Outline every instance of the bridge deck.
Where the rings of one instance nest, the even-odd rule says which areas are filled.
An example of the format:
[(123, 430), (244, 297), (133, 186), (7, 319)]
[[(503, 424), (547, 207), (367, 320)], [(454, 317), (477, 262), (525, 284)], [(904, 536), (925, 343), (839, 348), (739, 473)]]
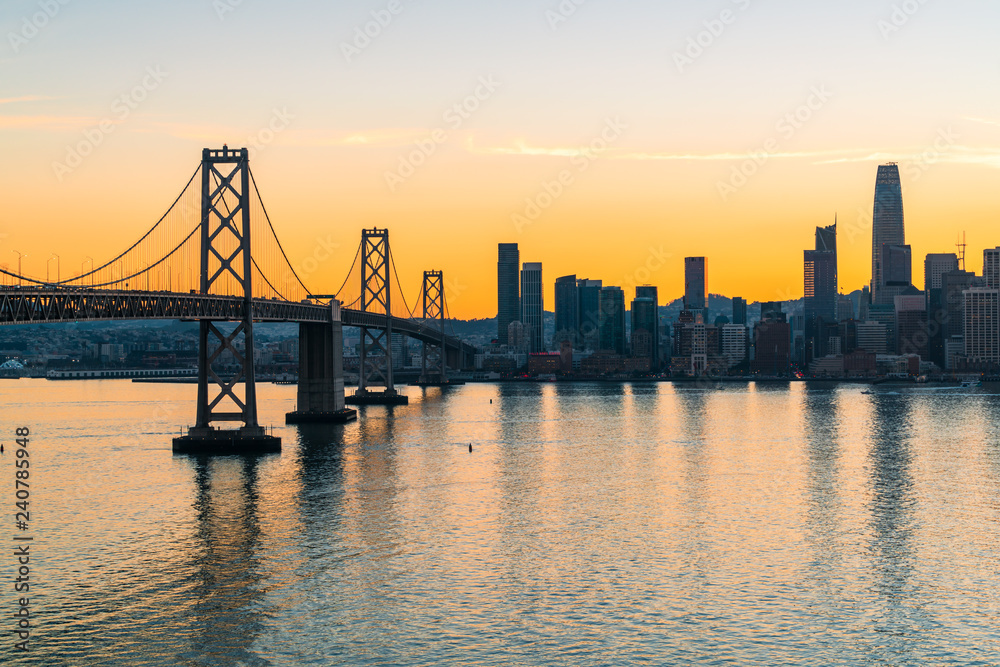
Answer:
[[(141, 291), (0, 287), (0, 325), (46, 322), (163, 319), (241, 320), (245, 303), (241, 297)], [(254, 321), (267, 322), (329, 322), (330, 306), (311, 302), (292, 302), (270, 299), (255, 299), (252, 304)], [(427, 343), (440, 344), (440, 332), (419, 322), (407, 319), (392, 317), (392, 330)], [(342, 322), (346, 326), (364, 326), (375, 329), (386, 328), (386, 316), (350, 309), (341, 309)], [(445, 341), (447, 349), (458, 349), (467, 355), (476, 353), (475, 347), (447, 335)]]

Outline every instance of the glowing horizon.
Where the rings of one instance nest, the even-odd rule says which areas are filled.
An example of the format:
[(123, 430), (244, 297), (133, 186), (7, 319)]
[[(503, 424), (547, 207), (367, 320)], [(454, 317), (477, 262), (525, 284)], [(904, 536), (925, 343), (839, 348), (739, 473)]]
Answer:
[[(4, 199), (0, 263), (15, 269), (20, 251), (24, 272), (43, 277), (51, 254), (59, 255), (64, 278), (92, 257), (99, 263), (128, 246), (161, 217), (207, 148), (248, 146), (262, 196), (290, 258), (301, 264), (326, 239), (340, 246), (306, 282), (316, 294), (336, 289), (346, 274), (363, 227), (388, 227), (404, 288), (415, 295), (423, 269), (442, 269), (449, 283), (450, 313), (462, 318), (495, 316), (497, 243), (517, 242), (523, 262), (542, 261), (546, 310), (552, 310), (555, 277), (572, 274), (619, 286), (646, 281), (659, 287), (661, 306), (683, 294), (683, 257), (708, 256), (708, 292), (760, 301), (798, 299), (803, 293), (802, 250), (812, 247), (814, 228), (838, 221), (840, 291), (857, 290), (870, 281), (871, 217), (877, 164), (898, 161), (902, 178), (907, 242), (913, 249), (913, 283), (922, 288), (924, 255), (954, 251), (958, 233), (967, 232), (967, 270), (981, 271), (983, 249), (1000, 245), (989, 195), (1000, 164), (1000, 119), (990, 57), (990, 26), (1000, 9), (965, 0), (947, 6), (849, 1), (830, 8), (736, 0), (713, 7), (667, 7), (645, 0), (624, 8), (601, 2), (507, 3), (503, 8), (387, 0), (335, 7), (304, 2), (276, 6), (189, 0), (148, 8), (107, 0), (89, 5), (16, 1), (2, 23), (0, 126), (5, 148), (0, 160)], [(639, 280), (651, 256), (665, 256), (646, 280)]]

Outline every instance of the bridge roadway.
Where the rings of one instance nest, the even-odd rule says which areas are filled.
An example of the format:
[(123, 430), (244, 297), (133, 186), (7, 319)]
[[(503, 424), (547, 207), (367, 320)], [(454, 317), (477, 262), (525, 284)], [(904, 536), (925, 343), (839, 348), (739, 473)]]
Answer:
[[(178, 293), (158, 291), (106, 290), (79, 288), (9, 287), (0, 287), (0, 325), (46, 322), (158, 319), (215, 320), (240, 320), (243, 316), (244, 303), (242, 297)], [(330, 319), (330, 306), (311, 302), (293, 302), (265, 299), (253, 299), (253, 320), (265, 322), (302, 322), (325, 323)], [(420, 341), (438, 345), (442, 339), (440, 331), (410, 319), (391, 317), (393, 332), (403, 334)], [(341, 317), (344, 326), (364, 326), (376, 329), (385, 329), (386, 316), (352, 309), (342, 308)], [(452, 336), (445, 336), (445, 347), (453, 354), (459, 351), (466, 363), (476, 352), (476, 348)]]

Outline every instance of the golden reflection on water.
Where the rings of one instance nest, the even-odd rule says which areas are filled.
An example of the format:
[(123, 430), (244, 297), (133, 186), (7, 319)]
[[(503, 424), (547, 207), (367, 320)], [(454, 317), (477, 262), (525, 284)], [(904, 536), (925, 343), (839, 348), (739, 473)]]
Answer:
[(124, 655), (134, 664), (328, 664), (343, 662), (499, 664), (562, 662), (711, 662), (823, 664), (962, 662), (998, 649), (995, 552), (1000, 545), (1000, 396), (984, 390), (877, 387), (867, 396), (855, 385), (772, 383), (704, 387), (692, 384), (515, 384), (408, 390), (411, 406), (363, 408), (356, 424), (283, 428), (280, 418), (294, 401), (294, 387), (261, 386), (261, 415), (286, 442), (280, 457), (203, 459), (171, 456), (170, 439), (193, 415), (193, 386), (92, 382), (15, 381), (0, 385), (0, 420), (33, 428), (33, 499), (41, 563), (36, 602), (46, 612), (30, 664), (113, 664)]

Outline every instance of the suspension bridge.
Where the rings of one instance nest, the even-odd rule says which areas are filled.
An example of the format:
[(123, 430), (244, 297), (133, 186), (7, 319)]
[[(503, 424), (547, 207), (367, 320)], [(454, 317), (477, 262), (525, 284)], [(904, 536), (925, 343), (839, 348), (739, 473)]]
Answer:
[[(337, 292), (323, 294), (309, 289), (289, 260), (265, 208), (249, 165), (248, 150), (223, 148), (203, 150), (201, 162), (165, 214), (131, 246), (99, 266), (89, 256), (74, 277), (38, 278), (0, 266), (0, 324), (97, 320), (177, 319), (200, 322), (196, 424), (172, 442), (175, 453), (254, 453), (280, 450), (280, 439), (267, 434), (257, 420), (253, 328), (258, 322), (298, 322), (300, 349), (297, 409), (287, 414), (287, 423), (344, 422), (357, 416), (346, 404), (405, 404), (407, 398), (396, 390), (393, 375), (393, 336), (407, 336), (423, 343), (421, 384), (448, 384), (448, 369), (471, 368), (477, 349), (445, 331), (448, 315), (443, 273), (425, 270), (418, 299), (409, 304), (400, 284), (386, 229), (364, 229), (354, 260)], [(343, 357), (343, 326), (359, 327), (361, 336), (358, 390), (351, 396), (344, 396)]]

